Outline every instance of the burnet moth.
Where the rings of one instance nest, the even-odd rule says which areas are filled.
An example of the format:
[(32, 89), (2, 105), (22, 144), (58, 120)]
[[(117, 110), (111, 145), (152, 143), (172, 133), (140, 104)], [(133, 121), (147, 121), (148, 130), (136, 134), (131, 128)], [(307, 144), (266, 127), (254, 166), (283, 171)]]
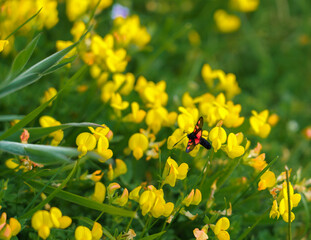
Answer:
[[(200, 144), (207, 149), (211, 149), (211, 145), (207, 140), (202, 137), (203, 118), (201, 115), (192, 133), (185, 135), (187, 136), (189, 140), (186, 148), (186, 152), (188, 153), (193, 150), (196, 145), (199, 144)], [(175, 143), (173, 147), (179, 143), (183, 138), (181, 140), (176, 143)]]

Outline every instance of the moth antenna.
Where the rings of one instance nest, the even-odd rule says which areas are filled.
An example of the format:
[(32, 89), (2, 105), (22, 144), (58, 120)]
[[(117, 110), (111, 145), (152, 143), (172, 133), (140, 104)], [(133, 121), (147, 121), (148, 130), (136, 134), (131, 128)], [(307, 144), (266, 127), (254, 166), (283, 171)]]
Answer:
[(180, 139), (180, 140), (173, 145), (173, 148), (181, 141), (188, 135), (185, 135), (185, 136)]

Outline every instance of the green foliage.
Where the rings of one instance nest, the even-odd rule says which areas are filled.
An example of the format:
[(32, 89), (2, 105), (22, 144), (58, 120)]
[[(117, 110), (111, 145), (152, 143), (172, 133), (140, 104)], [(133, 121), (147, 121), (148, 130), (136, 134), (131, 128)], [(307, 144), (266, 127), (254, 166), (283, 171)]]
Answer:
[[(35, 10), (4, 33), (0, 28), (0, 39), (9, 39), (11, 46), (11, 51), (0, 53), (0, 178), (0, 208), (9, 218), (14, 217), (21, 223), (22, 229), (15, 239), (37, 239), (38, 235), (30, 220), (36, 211), (58, 206), (64, 216), (69, 216), (73, 222), (67, 229), (52, 228), (48, 239), (73, 239), (77, 226), (86, 226), (91, 230), (95, 222), (101, 223), (104, 237), (117, 240), (130, 239), (131, 228), (135, 231), (135, 239), (148, 240), (195, 239), (193, 230), (208, 226), (208, 239), (218, 239), (213, 228), (222, 217), (229, 217), (230, 227), (226, 230), (232, 239), (307, 239), (310, 235), (310, 190), (311, 152), (310, 140), (305, 131), (310, 125), (311, 111), (310, 107), (311, 95), (307, 93), (310, 85), (310, 62), (307, 57), (311, 52), (311, 27), (309, 19), (311, 4), (305, 0), (294, 2), (284, 0), (272, 1), (261, 1), (256, 11), (247, 13), (232, 9), (228, 1), (164, 1), (115, 1), (128, 7), (131, 15), (137, 14), (141, 24), (151, 36), (151, 41), (141, 46), (137, 43), (125, 44), (130, 28), (122, 36), (111, 18), (112, 6), (101, 9), (101, 1), (88, 7), (75, 21), (70, 21), (67, 6), (69, 1), (57, 1), (58, 22), (52, 29), (44, 25), (46, 9)], [(201, 71), (206, 62), (214, 69), (221, 69), (226, 73), (234, 73), (242, 92), (231, 99), (234, 104), (240, 104), (244, 123), (236, 128), (223, 127), (228, 134), (243, 132), (243, 141), (237, 145), (246, 147), (248, 139), (252, 143), (242, 156), (232, 159), (226, 154), (227, 140), (217, 152), (201, 148), (194, 157), (185, 152), (183, 142), (169, 150), (169, 138), (182, 122), (181, 112), (192, 104), (199, 110), (199, 116), (207, 109), (197, 106), (210, 98), (206, 94), (215, 96), (224, 91), (218, 86), (210, 87), (204, 83)], [(281, 180), (273, 189), (258, 191), (258, 184), (265, 172), (271, 171), (280, 177), (285, 165), (291, 170), (285, 181), (290, 181), (301, 198), (299, 205), (292, 210), (295, 214), (295, 220), (290, 223), (268, 217), (274, 200), (281, 200)], [(150, 185), (162, 190), (165, 203), (172, 202), (175, 210), (167, 217), (154, 217), (152, 213), (142, 214), (142, 203), (130, 199), (124, 206), (119, 203), (123, 193), (142, 185), (140, 194), (151, 189)], [(112, 136), (106, 149), (113, 151), (113, 157), (106, 159), (99, 148), (99, 135), (94, 134), (97, 145), (82, 156), (77, 138), (83, 132), (91, 133), (88, 127), (106, 129), (101, 124), (106, 124)], [(255, 136), (249, 120), (252, 110), (260, 112), (266, 109), (276, 114), (281, 118), (266, 139)], [(166, 184), (163, 174), (168, 156), (172, 158), (179, 164), (187, 163), (189, 167), (188, 173), (184, 180), (177, 179), (174, 188)], [(214, 14), (217, 9), (224, 9), (229, 13), (238, 16), (241, 22), (240, 28), (231, 33), (222, 33), (216, 26)], [(141, 151), (143, 156), (137, 160), (129, 141), (132, 135), (141, 131), (148, 137), (148, 148)], [(95, 185), (98, 181), (108, 188), (109, 184), (116, 183), (121, 185), (112, 196), (106, 193), (102, 202), (94, 200)], [(261, 145), (267, 164), (259, 170), (248, 164), (258, 141)], [(125, 121), (125, 117), (132, 113), (132, 102), (137, 102), (141, 111), (148, 113), (141, 122)], [(121, 93), (128, 85), (126, 81), (116, 85), (117, 74), (133, 73), (135, 80), (129, 94)], [(199, 189), (202, 194), (202, 201), (197, 205), (184, 206), (183, 201), (193, 189)], [(141, 75), (159, 86), (142, 86), (151, 89), (144, 97), (139, 91), (138, 80)], [(51, 116), (59, 121), (47, 127), (40, 127), (39, 120), (41, 116)], [(79, 20), (85, 24), (85, 28), (78, 37), (73, 34), (72, 28)], [(168, 98), (165, 106), (165, 95), (155, 95), (156, 104), (150, 103), (154, 93), (162, 90), (161, 79), (165, 82), (165, 92)], [(45, 101), (41, 100), (46, 90), (52, 87), (56, 88), (58, 93)], [(113, 103), (113, 97), (120, 93), (129, 106), (120, 110), (122, 102)], [(61, 50), (56, 50), (56, 42), (60, 40), (72, 40), (71, 44)], [(162, 116), (169, 120), (167, 113), (176, 112), (174, 123), (163, 123)], [(126, 170), (119, 174), (117, 170), (120, 158), (126, 164)], [(202, 129), (210, 132), (219, 122), (211, 125), (206, 120)], [(25, 129), (30, 133), (26, 143), (21, 143), (20, 137)], [(52, 147), (56, 132), (63, 134), (63, 139)], [(112, 48), (103, 40), (110, 33), (114, 42)], [(159, 132), (153, 130), (151, 121), (160, 122)], [(115, 49), (125, 49), (126, 53), (124, 59), (116, 53)], [(230, 110), (227, 104), (213, 103), (207, 107), (224, 106), (225, 110)], [(150, 114), (151, 110), (159, 110), (160, 106), (166, 109), (157, 115)], [(101, 48), (97, 48), (95, 36), (100, 36)], [(118, 70), (123, 60), (127, 63), (125, 70)], [(183, 97), (186, 92), (194, 99), (185, 101)], [(115, 86), (103, 91), (110, 83)], [(0, 14), (0, 22), (7, 16)], [(194, 117), (196, 113), (192, 112), (187, 118)], [(73, 50), (77, 52), (73, 55), (67, 56)], [(95, 66), (100, 69), (97, 77)], [(171, 167), (168, 172), (178, 171)], [(287, 197), (287, 205), (292, 204)]]

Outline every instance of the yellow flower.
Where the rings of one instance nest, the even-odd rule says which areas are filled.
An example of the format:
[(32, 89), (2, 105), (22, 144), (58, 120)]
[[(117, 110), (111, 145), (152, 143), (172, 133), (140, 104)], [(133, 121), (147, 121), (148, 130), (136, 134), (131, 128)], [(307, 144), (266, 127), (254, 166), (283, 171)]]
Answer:
[(230, 0), (230, 5), (235, 9), (242, 12), (250, 12), (254, 11), (258, 8), (259, 2), (259, 0)]
[(278, 212), (278, 207), (277, 200), (274, 200), (273, 203), (269, 216), (270, 218), (274, 218), (277, 217), (277, 220), (279, 218), (280, 214), (279, 210)]
[(95, 184), (95, 188), (94, 193), (91, 198), (95, 201), (102, 203), (104, 201), (106, 194), (106, 188), (104, 184), (100, 182), (96, 182)]
[(139, 93), (140, 96), (147, 105), (149, 107), (155, 107), (164, 106), (167, 104), (168, 96), (166, 92), (165, 93), (166, 86), (166, 82), (164, 81), (163, 80), (155, 84), (155, 83), (151, 81), (147, 81), (145, 77), (141, 76), (137, 79), (137, 81), (135, 86), (135, 90)]
[(214, 151), (215, 152), (216, 152), (220, 149), (222, 144), (226, 142), (227, 136), (227, 135), (224, 129), (221, 127), (216, 126), (210, 131), (209, 135), (209, 139), (212, 143), (212, 144)]
[(144, 216), (149, 212), (151, 213), (153, 217), (157, 218), (163, 215), (163, 216), (168, 217), (172, 212), (174, 208), (174, 204), (170, 202), (166, 203), (164, 199), (164, 194), (162, 189), (158, 190), (154, 187), (155, 186), (149, 185), (147, 191), (143, 192), (139, 200), (140, 207), (142, 210), (142, 215), (145, 215)]
[(76, 143), (78, 147), (78, 151), (79, 151), (82, 153), (78, 156), (80, 157), (84, 156), (88, 151), (92, 151), (96, 146), (96, 139), (92, 134), (85, 132), (83, 132), (78, 135), (76, 139)]
[(141, 123), (146, 115), (146, 112), (144, 110), (140, 109), (139, 108), (139, 104), (137, 102), (133, 102), (132, 101), (131, 106), (132, 113), (129, 114), (122, 119), (127, 122)]
[(121, 175), (125, 174), (127, 171), (127, 166), (124, 161), (120, 159), (116, 159), (115, 162), (116, 162), (116, 166), (114, 170), (112, 167), (112, 164), (109, 164), (109, 169), (107, 175), (108, 175), (108, 179), (111, 181)]
[(278, 115), (274, 113), (275, 114), (271, 114), (269, 117), (267, 122), (272, 126), (274, 126), (278, 123), (279, 119), (279, 116)]
[(9, 239), (13, 236), (15, 236), (19, 233), (21, 229), (21, 225), (18, 220), (14, 218), (10, 218), (9, 221), (9, 223), (5, 222), (7, 221), (7, 216), (6, 212), (4, 212), (1, 214), (0, 223), (0, 239)]
[(232, 158), (232, 159), (240, 156), (244, 154), (244, 147), (239, 145), (237, 140), (237, 136), (235, 134), (231, 133), (230, 133), (228, 137), (227, 144), (225, 150), (230, 158)]
[(202, 195), (199, 189), (196, 189), (195, 192), (193, 188), (190, 193), (182, 202), (184, 205), (188, 207), (190, 205), (197, 205), (201, 202), (202, 198)]
[(224, 119), (224, 126), (228, 127), (229, 128), (233, 127), (235, 128), (240, 126), (244, 121), (244, 117), (240, 117), (241, 107), (241, 105), (240, 104), (234, 105), (232, 101), (228, 101), (227, 104), (228, 113)]
[(124, 95), (128, 95), (133, 89), (134, 87), (135, 77), (132, 73), (128, 73), (124, 74), (117, 73), (113, 75), (113, 80), (115, 83), (116, 89), (118, 89), (120, 93), (120, 94)]
[(108, 198), (112, 198), (116, 190), (121, 188), (121, 186), (117, 183), (113, 182), (115, 183), (110, 183), (107, 188)]
[(148, 126), (155, 134), (159, 132), (162, 126), (170, 126), (173, 124), (174, 124), (177, 114), (174, 112), (169, 113), (166, 108), (165, 108), (161, 106), (156, 106), (158, 107), (154, 107), (148, 111), (145, 121)]
[[(41, 104), (42, 104), (48, 101), (52, 98), (57, 94), (57, 90), (54, 88), (52, 87), (50, 88), (44, 92), (44, 95), (41, 100)], [(52, 104), (52, 102), (50, 102), (49, 105), (50, 107)]]
[(220, 81), (218, 85), (217, 84), (217, 89), (222, 90), (220, 91), (225, 91), (226, 95), (228, 99), (232, 99), (234, 96), (238, 95), (241, 91), (236, 80), (236, 78), (235, 74), (231, 73), (226, 74), (223, 72), (220, 74), (218, 74), (219, 80)]
[(215, 80), (218, 76), (218, 71), (222, 71), (220, 70), (212, 70), (211, 66), (208, 64), (204, 64), (201, 71), (201, 76), (202, 74), (203, 79), (210, 89), (211, 88), (214, 86), (214, 78)]
[(92, 240), (100, 240), (103, 234), (103, 232), (101, 224), (97, 222), (94, 222), (91, 233), (92, 235)]
[(258, 189), (259, 191), (263, 190), (267, 188), (270, 188), (274, 186), (276, 182), (276, 178), (274, 173), (271, 171), (267, 170), (260, 178), (260, 180), (258, 184)]
[(249, 165), (256, 169), (258, 171), (262, 171), (267, 165), (266, 161), (265, 160), (265, 153), (263, 153), (261, 154), (255, 158), (251, 159), (249, 163)]
[(96, 138), (98, 141), (100, 137), (106, 137), (109, 131), (110, 131), (109, 127), (108, 127), (104, 124), (100, 125), (103, 127), (97, 127), (94, 131), (94, 128), (92, 127), (88, 127), (89, 129)]
[(241, 24), (239, 17), (236, 17), (238, 16), (228, 14), (227, 12), (221, 9), (218, 9), (214, 14), (214, 18), (216, 25), (220, 32), (225, 33), (230, 33), (236, 31), (240, 28), (240, 24)]
[(138, 160), (141, 158), (142, 158), (144, 151), (146, 151), (148, 147), (149, 142), (146, 136), (140, 133), (136, 133), (130, 137), (128, 145), (129, 145), (129, 147), (133, 152), (134, 157)]
[[(185, 136), (185, 134), (182, 129), (178, 128), (173, 132), (173, 134), (172, 135), (168, 137), (167, 144), (167, 148), (169, 149), (173, 149), (173, 147), (177, 142), (181, 140), (181, 143), (175, 146), (183, 149), (187, 146), (188, 140)], [(181, 139), (184, 138), (183, 140)]]
[[(109, 159), (113, 156), (113, 153), (111, 149), (108, 149), (109, 145), (109, 142), (106, 136), (103, 136), (99, 137), (97, 145), (97, 153), (102, 157), (99, 160), (99, 161), (104, 162)], [(91, 150), (93, 150), (92, 148)]]
[(104, 174), (105, 173), (100, 170), (97, 170), (93, 172), (89, 177), (89, 178), (95, 182), (96, 182), (100, 181)]
[[(291, 210), (295, 207), (297, 207), (301, 199), (301, 195), (298, 193), (294, 194), (294, 190), (291, 184), (291, 182), (289, 186), (289, 195), (287, 189), (287, 184), (285, 180), (284, 183), (282, 185), (282, 189), (281, 196), (282, 198), (279, 205), (279, 210), (280, 214), (285, 222), (288, 222), (288, 215), (290, 211), (291, 216), (291, 223), (295, 218), (295, 216), (293, 212), (291, 212)], [(290, 209), (289, 211), (288, 200), (288, 196), (290, 199)]]
[(119, 205), (120, 206), (124, 206), (128, 201), (128, 190), (125, 188), (123, 191), (122, 195), (121, 196), (116, 198), (117, 199), (114, 199), (112, 203), (115, 204)]
[(75, 231), (75, 239), (78, 240), (92, 240), (92, 233), (89, 228), (82, 226), (78, 226)]
[(125, 101), (123, 101), (121, 95), (118, 93), (114, 93), (114, 95), (113, 93), (111, 97), (111, 101), (110, 103), (111, 107), (115, 109), (116, 110), (122, 110), (126, 109), (129, 105), (129, 102)]
[(39, 210), (32, 216), (31, 223), (33, 228), (37, 231), (38, 231), (38, 234), (41, 238), (46, 239), (50, 234), (50, 228), (54, 227), (53, 226), (53, 223), (51, 219), (51, 216), (49, 212), (45, 210)]
[(66, 12), (67, 16), (70, 21), (74, 21), (83, 14), (87, 11), (89, 5), (89, 1), (87, 0), (66, 0)]
[(219, 240), (228, 240), (230, 239), (230, 235), (229, 234), (226, 230), (230, 227), (230, 222), (228, 218), (224, 217), (220, 218), (222, 219), (219, 219), (214, 227), (212, 227), (212, 229), (215, 234)]
[(187, 108), (179, 107), (179, 109), (178, 110), (182, 113), (178, 115), (177, 120), (179, 128), (188, 133), (192, 132), (199, 117), (199, 112), (197, 108)]
[(182, 163), (179, 167), (178, 165), (175, 160), (174, 160), (170, 157), (169, 157), (166, 162), (166, 164), (163, 173), (163, 178), (165, 178), (164, 183), (166, 183), (173, 187), (174, 187), (177, 179), (178, 179), (182, 180), (186, 178), (188, 170), (189, 169), (188, 164), (184, 163)]
[(204, 240), (208, 239), (208, 237), (206, 229), (204, 227), (200, 230), (197, 228), (196, 227), (193, 231), (194, 237), (195, 235), (196, 240)]
[(73, 26), (71, 30), (70, 31), (70, 32), (74, 39), (74, 41), (78, 41), (81, 36), (82, 36), (86, 29), (86, 26), (84, 22), (82, 21), (76, 21)]
[(253, 116), (249, 119), (251, 127), (255, 134), (263, 138), (266, 138), (269, 134), (271, 130), (271, 126), (267, 123), (269, 112), (268, 110), (265, 110), (258, 114), (256, 111), (252, 111)]
[(116, 38), (118, 43), (123, 46), (126, 46), (130, 44), (135, 44), (139, 47), (143, 47), (149, 42), (151, 38), (145, 27), (141, 27), (140, 25), (140, 21), (139, 16), (135, 15), (125, 18), (119, 17), (114, 20), (114, 26), (115, 30), (114, 34)]
[(9, 42), (8, 40), (0, 40), (0, 51), (1, 53), (6, 46), (7, 44), (8, 46)]
[(150, 211), (154, 204), (156, 199), (156, 196), (154, 192), (149, 190), (145, 191), (144, 191), (140, 197), (139, 201), (140, 207), (142, 211), (142, 215), (144, 216)]
[(123, 72), (125, 69), (128, 63), (126, 57), (127, 57), (127, 53), (125, 49), (119, 49), (115, 51), (110, 51), (109, 50), (108, 55), (105, 60), (106, 65), (110, 71), (111, 72), (113, 73), (118, 72)]
[[(57, 126), (61, 125), (61, 123), (53, 118), (49, 116), (41, 116), (39, 120), (40, 125), (45, 128), (46, 127), (50, 127)], [(53, 141), (52, 139), (51, 144), (53, 146), (57, 146), (62, 141), (64, 134), (62, 129), (58, 130), (49, 134), (50, 137), (53, 137)]]
[(62, 213), (59, 208), (53, 207), (50, 210), (50, 214), (53, 225), (57, 228), (65, 229), (66, 228), (70, 226), (72, 222), (72, 219), (70, 217), (66, 216), (62, 216)]
[(138, 202), (140, 197), (139, 193), (142, 187), (143, 186), (139, 186), (135, 188), (130, 192), (129, 197), (129, 199), (133, 200), (137, 202)]

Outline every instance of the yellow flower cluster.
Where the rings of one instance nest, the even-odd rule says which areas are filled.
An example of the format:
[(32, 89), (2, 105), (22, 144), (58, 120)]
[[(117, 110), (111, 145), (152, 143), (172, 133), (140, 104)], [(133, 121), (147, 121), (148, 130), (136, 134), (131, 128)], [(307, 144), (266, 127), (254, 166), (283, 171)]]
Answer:
[[(226, 132), (222, 125), (225, 121), (219, 121), (217, 126), (212, 129), (209, 134), (204, 129), (202, 137), (208, 136), (209, 141), (210, 140), (214, 150), (216, 152), (220, 149), (227, 153), (230, 158), (235, 158), (243, 155), (245, 151), (244, 147), (240, 145), (242, 142), (244, 137), (242, 133), (234, 134), (230, 133), (228, 137)], [(178, 122), (179, 128), (175, 130), (173, 134), (168, 138), (168, 149), (172, 149), (174, 145), (178, 140), (182, 138), (185, 132), (189, 133), (193, 131), (196, 122), (198, 118), (198, 114), (199, 112), (197, 108), (193, 107), (192, 108), (188, 107), (189, 108), (180, 107), (181, 114), (178, 115)], [(225, 116), (226, 122), (235, 123), (229, 121), (228, 118), (230, 118), (230, 112), (226, 105), (218, 105), (215, 103), (207, 107), (215, 110), (210, 112), (207, 116), (207, 122), (212, 125), (216, 123), (210, 119), (214, 119), (213, 118), (218, 120)], [(190, 154), (192, 156), (196, 156), (200, 145), (198, 144)], [(224, 100), (224, 96), (225, 95), (221, 94), (215, 99), (219, 98), (223, 99), (219, 101), (223, 102)], [(186, 146), (187, 142), (187, 138), (181, 143), (183, 144), (182, 149)], [(201, 104), (205, 104), (205, 102), (201, 102), (194, 100), (195, 102), (199, 102), (199, 109)], [(202, 111), (205, 109), (201, 107)], [(226, 142), (227, 141), (227, 145), (224, 145)], [(199, 96), (198, 99), (202, 99)], [(214, 97), (209, 94), (212, 98)]]
[(196, 238), (196, 240), (204, 240), (208, 239), (207, 230), (208, 232), (209, 226), (219, 240), (230, 240), (230, 236), (227, 230), (228, 230), (230, 226), (230, 222), (228, 218), (226, 217), (222, 217), (215, 223), (217, 224), (207, 224), (203, 226), (201, 230), (200, 230), (197, 228), (196, 227), (193, 231), (193, 233)]
[(67, 216), (63, 216), (61, 211), (57, 207), (53, 207), (49, 210), (51, 211), (44, 210), (40, 210), (34, 213), (31, 220), (31, 224), (33, 228), (37, 231), (39, 236), (44, 239), (48, 238), (50, 234), (50, 230), (51, 228), (55, 228), (64, 229), (71, 225), (72, 220), (71, 219), (71, 218)]
[(188, 164), (184, 163), (180, 164), (180, 166), (176, 163), (177, 162), (170, 157), (169, 157), (166, 162), (162, 176), (164, 180), (164, 184), (168, 184), (172, 187), (174, 187), (177, 179), (183, 180), (184, 179), (187, 177), (188, 170), (189, 168)]
[(84, 226), (78, 226), (75, 231), (75, 239), (78, 240), (97, 240), (101, 239), (101, 238), (103, 234), (102, 226), (98, 222), (94, 222), (92, 229), (92, 230)]
[[(87, 11), (89, 11), (93, 10), (98, 2), (97, 0), (66, 0), (66, 12), (67, 16), (70, 21), (74, 21), (78, 19), (78, 18), (82, 18), (85, 13), (86, 15)], [(102, 0), (98, 6), (97, 7), (97, 13), (101, 12), (104, 9), (108, 7), (112, 4), (112, 0)]]
[[(0, 39), (4, 39), (10, 34), (19, 26), (41, 9), (41, 10), (35, 21), (30, 21), (20, 29), (19, 33), (23, 35), (27, 34), (34, 28), (39, 30), (44, 27), (49, 29), (55, 26), (58, 22), (58, 12), (57, 8), (58, 2), (57, 0), (18, 0), (14, 1), (3, 1), (0, 3), (1, 15)], [(8, 45), (4, 50), (4, 54), (10, 52), (14, 43), (14, 38), (15, 37), (11, 36)], [(1, 49), (1, 42), (0, 44), (0, 51)]]
[[(142, 193), (140, 197), (138, 199), (137, 194), (139, 194), (139, 190), (135, 189), (132, 191), (135, 191), (132, 195), (130, 199), (134, 200), (139, 199), (138, 201), (141, 209), (142, 211), (142, 215), (144, 216), (148, 213), (150, 212), (153, 217), (158, 218), (161, 216), (169, 217), (172, 212), (174, 208), (174, 204), (171, 202), (166, 203), (164, 199), (164, 196), (163, 189), (156, 189), (153, 185), (149, 185), (146, 190)], [(135, 197), (136, 194), (136, 198)]]
[(166, 126), (171, 126), (175, 123), (177, 115), (175, 112), (169, 112), (165, 107), (167, 103), (168, 99), (168, 95), (165, 91), (166, 87), (166, 82), (162, 81), (155, 83), (151, 81), (147, 81), (145, 77), (141, 76), (137, 79), (137, 81), (134, 89), (138, 92), (140, 97), (149, 109), (146, 115), (146, 123), (153, 133), (157, 134), (161, 128), (161, 127)]
[(81, 153), (79, 157), (81, 157), (85, 155), (88, 151), (91, 151), (95, 149), (95, 148), (97, 144), (97, 148), (96, 151), (101, 157), (98, 161), (104, 162), (108, 159), (112, 157), (113, 153), (111, 149), (109, 149), (109, 141), (107, 136), (111, 135), (110, 133), (110, 129), (104, 124), (103, 123), (102, 127), (98, 127), (95, 129), (89, 126), (89, 130), (93, 133), (84, 132), (79, 134), (76, 139), (76, 143), (78, 147), (78, 151), (82, 152)]
[(138, 16), (137, 15), (133, 15), (126, 18), (121, 17), (117, 17), (114, 21), (114, 23), (113, 34), (116, 39), (117, 44), (124, 47), (128, 46), (130, 44), (134, 44), (138, 46), (139, 47), (143, 47), (150, 42), (151, 38), (145, 27), (141, 27), (140, 24), (140, 20)]
[[(21, 225), (18, 220), (14, 218), (10, 218), (9, 221), (9, 223), (7, 223), (7, 215), (4, 211), (1, 215), (0, 220), (0, 239), (4, 239), (8, 240), (17, 235), (21, 230)], [(1, 205), (0, 207), (1, 209)]]
[[(214, 20), (219, 31), (223, 33), (229, 33), (237, 31), (240, 28), (241, 22), (240, 18), (237, 16), (232, 14), (228, 14), (225, 10), (221, 9), (218, 9), (214, 14)], [(259, 2), (259, 0), (229, 0), (229, 5), (233, 10), (241, 12), (250, 12), (254, 11), (258, 8)]]
[[(203, 65), (201, 72), (202, 77), (207, 86), (211, 89), (215, 88), (217, 90), (226, 92), (225, 93), (227, 98), (230, 99), (239, 94), (241, 91), (240, 87), (238, 85), (235, 74), (231, 73), (226, 74), (223, 70), (219, 69), (213, 70), (210, 65), (206, 63), (206, 64)], [(216, 85), (215, 82), (216, 79), (218, 79), (218, 83)]]
[[(295, 218), (295, 214), (291, 210), (298, 205), (301, 199), (301, 195), (298, 193), (294, 193), (294, 190), (290, 182), (289, 185), (289, 191), (288, 193), (288, 189), (286, 181), (285, 180), (281, 186), (279, 194), (276, 200), (273, 201), (273, 205), (270, 212), (270, 218), (275, 218), (275, 217), (279, 218), (280, 214), (281, 215), (284, 221), (287, 222), (289, 221), (289, 213), (290, 215), (290, 219), (291, 223)], [(290, 202), (290, 209), (288, 203), (288, 202)]]
[[(52, 117), (46, 115), (41, 117), (40, 116), (39, 122), (41, 126), (41, 127), (45, 128), (46, 127), (52, 127), (61, 125), (61, 123), (60, 122), (56, 120)], [(56, 131), (49, 134), (49, 137), (52, 137), (51, 145), (54, 146), (55, 146), (59, 145), (62, 140), (64, 135), (63, 130), (60, 129)]]

